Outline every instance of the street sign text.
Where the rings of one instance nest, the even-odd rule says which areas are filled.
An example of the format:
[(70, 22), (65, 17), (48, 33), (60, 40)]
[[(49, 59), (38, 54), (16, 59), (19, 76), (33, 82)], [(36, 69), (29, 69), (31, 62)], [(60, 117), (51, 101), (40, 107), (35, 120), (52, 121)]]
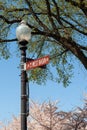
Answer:
[(29, 70), (37, 67), (43, 66), (49, 63), (49, 56), (47, 56), (49, 55), (45, 56), (41, 58), (36, 59), (31, 61), (29, 61), (25, 63), (25, 68), (24, 66), (25, 70)]

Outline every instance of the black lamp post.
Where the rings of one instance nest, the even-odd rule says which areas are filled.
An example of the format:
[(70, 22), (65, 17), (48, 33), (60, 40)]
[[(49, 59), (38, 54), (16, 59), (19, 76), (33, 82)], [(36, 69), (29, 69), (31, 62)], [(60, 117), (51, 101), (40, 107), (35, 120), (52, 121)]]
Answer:
[(28, 41), (30, 40), (31, 36), (31, 31), (29, 27), (27, 26), (25, 21), (22, 21), (20, 25), (17, 27), (16, 31), (16, 35), (18, 40), (21, 53), (21, 130), (27, 130), (27, 97), (28, 99), (27, 95), (28, 97), (27, 92), (27, 74), (25, 69), (24, 71), (24, 63), (26, 63), (26, 53)]

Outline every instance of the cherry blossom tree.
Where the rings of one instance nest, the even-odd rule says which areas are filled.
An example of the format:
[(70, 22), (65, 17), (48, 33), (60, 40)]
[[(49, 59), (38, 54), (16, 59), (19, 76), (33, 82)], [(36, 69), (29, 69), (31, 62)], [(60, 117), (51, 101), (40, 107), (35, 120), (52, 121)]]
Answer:
[[(42, 104), (38, 103), (37, 103), (33, 101), (30, 102), (29, 114), (28, 118), (27, 125), (28, 130), (87, 130), (87, 100), (85, 100), (85, 103), (83, 108), (78, 107), (78, 109), (77, 107), (74, 111), (68, 112), (60, 111), (58, 106), (57, 102), (50, 102), (52, 101), (41, 103)], [(9, 122), (7, 126), (2, 123), (0, 123), (0, 130), (20, 130), (20, 116), (18, 117), (13, 116), (13, 118), (11, 122), (10, 123)]]
[(68, 119), (64, 126), (64, 129), (62, 130), (68, 130), (66, 129), (73, 130), (87, 130), (87, 99), (85, 99), (85, 103), (83, 108), (77, 107), (79, 108), (77, 108), (73, 111), (71, 111), (67, 119)]

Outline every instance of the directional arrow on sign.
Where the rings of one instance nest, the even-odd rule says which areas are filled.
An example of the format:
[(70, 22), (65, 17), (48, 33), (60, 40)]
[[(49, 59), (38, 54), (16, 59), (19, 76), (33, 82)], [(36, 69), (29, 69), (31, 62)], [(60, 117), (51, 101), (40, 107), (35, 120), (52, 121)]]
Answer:
[(25, 63), (24, 68), (25, 70), (29, 70), (35, 68), (42, 66), (43, 66), (49, 63), (49, 56), (47, 55), (48, 56), (44, 56), (44, 57), (33, 60), (29, 61)]

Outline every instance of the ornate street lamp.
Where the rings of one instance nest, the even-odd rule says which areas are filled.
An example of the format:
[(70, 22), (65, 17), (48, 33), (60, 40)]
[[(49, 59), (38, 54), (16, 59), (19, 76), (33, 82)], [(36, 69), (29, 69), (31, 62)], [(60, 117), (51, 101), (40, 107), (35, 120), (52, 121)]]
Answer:
[(26, 55), (27, 45), (31, 37), (31, 30), (28, 26), (25, 21), (21, 21), (20, 25), (17, 27), (16, 32), (16, 36), (18, 40), (19, 45), (21, 53), (21, 130), (27, 130), (27, 97), (28, 99), (27, 94), (27, 74), (25, 69), (24, 71), (24, 63), (26, 63)]

